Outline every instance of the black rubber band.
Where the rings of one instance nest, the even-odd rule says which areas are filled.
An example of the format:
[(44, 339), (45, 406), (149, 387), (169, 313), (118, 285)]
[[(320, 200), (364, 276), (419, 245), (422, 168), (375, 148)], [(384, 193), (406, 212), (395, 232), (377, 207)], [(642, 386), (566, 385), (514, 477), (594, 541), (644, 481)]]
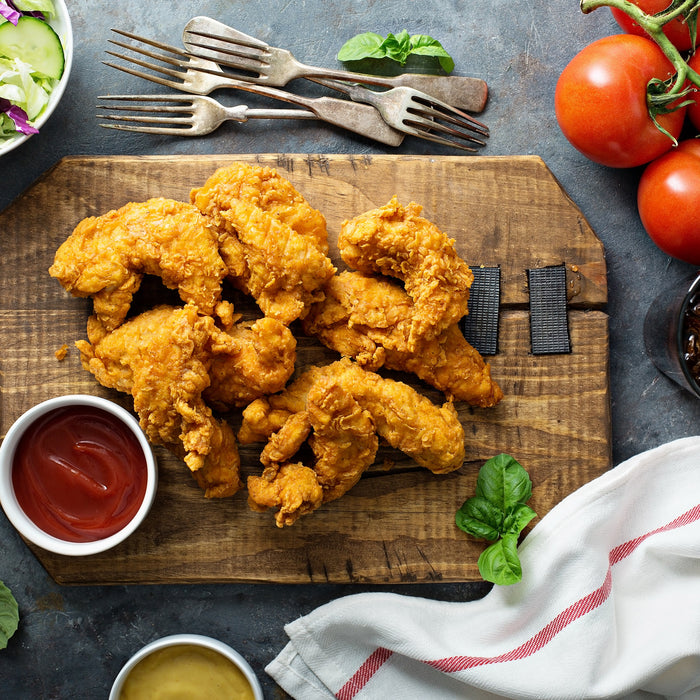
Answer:
[(471, 267), (474, 277), (470, 292), (469, 305), (469, 312), (461, 321), (461, 329), (466, 340), (483, 355), (495, 355), (498, 350), (499, 316), (500, 304), (500, 267)]
[(564, 264), (527, 270), (530, 302), (530, 318), (531, 346), (533, 354), (548, 354), (571, 353), (571, 346), (568, 322), (566, 286), (566, 269)]

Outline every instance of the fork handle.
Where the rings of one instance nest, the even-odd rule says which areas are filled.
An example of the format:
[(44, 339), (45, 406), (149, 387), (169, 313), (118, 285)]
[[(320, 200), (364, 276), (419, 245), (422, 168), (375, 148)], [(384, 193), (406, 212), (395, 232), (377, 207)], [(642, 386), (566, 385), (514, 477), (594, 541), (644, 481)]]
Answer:
[(391, 88), (403, 86), (417, 89), (454, 107), (476, 113), (482, 112), (485, 108), (488, 96), (488, 87), (486, 82), (477, 78), (461, 76), (441, 76), (407, 73), (396, 76), (384, 77), (362, 74), (339, 70), (319, 68), (303, 65), (303, 77), (309, 78), (320, 77), (332, 78), (345, 82), (361, 83)]
[(329, 97), (309, 98), (275, 88), (233, 79), (227, 82), (228, 87), (242, 90), (305, 107), (313, 112), (319, 119), (390, 146), (397, 146), (402, 143), (404, 135), (387, 124), (377, 110), (370, 105), (352, 102), (346, 100)]

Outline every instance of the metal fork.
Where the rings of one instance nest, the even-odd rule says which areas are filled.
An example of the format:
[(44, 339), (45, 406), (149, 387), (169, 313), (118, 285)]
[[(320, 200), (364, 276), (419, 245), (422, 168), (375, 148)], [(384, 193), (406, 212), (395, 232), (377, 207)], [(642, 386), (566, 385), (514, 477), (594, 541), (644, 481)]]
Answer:
[(477, 150), (472, 146), (484, 146), (486, 142), (476, 136), (489, 137), (489, 131), (487, 126), (468, 115), (426, 94), (407, 87), (396, 87), (384, 92), (375, 92), (358, 85), (323, 79), (311, 78), (316, 82), (347, 94), (352, 100), (373, 105), (380, 113), (386, 122), (397, 129), (420, 138), (444, 145), (472, 152)]
[(183, 34), (183, 42), (188, 52), (206, 59), (215, 60), (222, 65), (247, 72), (245, 79), (254, 82), (282, 87), (294, 78), (305, 77), (327, 78), (390, 88), (403, 86), (415, 88), (449, 104), (467, 111), (480, 112), (484, 110), (489, 90), (485, 81), (471, 77), (410, 74), (388, 77), (373, 76), (346, 71), (320, 68), (301, 63), (287, 50), (272, 46), (209, 17), (199, 16), (193, 18), (186, 24)]
[[(170, 94), (168, 95), (116, 95), (98, 96), (99, 100), (116, 101), (112, 104), (98, 104), (98, 109), (118, 111), (119, 114), (97, 114), (98, 118), (122, 122), (127, 124), (100, 124), (101, 127), (144, 133), (197, 136), (211, 133), (223, 123), (230, 120), (241, 122), (245, 122), (249, 119), (271, 118), (276, 119), (317, 119), (316, 115), (310, 111), (295, 109), (251, 109), (244, 105), (225, 107), (210, 97), (194, 95)], [(120, 114), (126, 111), (138, 114)]]
[(369, 105), (350, 102), (346, 100), (328, 97), (309, 98), (273, 88), (235, 79), (225, 74), (216, 63), (189, 55), (180, 49), (121, 30), (113, 30), (118, 34), (154, 47), (166, 53), (158, 53), (145, 48), (115, 41), (111, 43), (139, 54), (163, 62), (166, 66), (150, 63), (134, 57), (112, 52), (108, 54), (161, 74), (155, 75), (111, 62), (104, 62), (109, 66), (155, 83), (178, 90), (201, 95), (222, 87), (239, 89), (305, 107), (319, 119), (391, 146), (397, 146), (402, 143), (404, 135), (387, 124), (378, 111)]
[[(309, 79), (347, 94), (356, 102), (369, 104), (377, 108), (386, 122), (397, 130), (434, 142), (468, 151), (475, 152), (474, 146), (484, 146), (485, 142), (477, 136), (488, 137), (489, 131), (485, 125), (464, 112), (426, 93), (407, 86), (395, 87), (383, 92), (374, 91), (360, 85), (333, 80), (316, 78), (305, 74)], [(289, 78), (303, 74), (297, 68), (298, 64), (288, 52), (270, 47), (265, 43), (207, 17), (196, 17), (188, 23), (183, 34), (183, 43), (202, 48), (203, 44), (193, 44), (187, 39), (188, 35), (204, 36), (204, 28), (211, 28), (212, 32), (207, 35), (212, 43), (208, 44), (207, 60), (214, 58), (217, 63), (232, 66), (240, 70), (259, 71), (259, 77), (246, 77), (245, 80), (259, 81), (264, 79), (272, 85), (284, 84)], [(215, 51), (214, 46), (221, 47)]]

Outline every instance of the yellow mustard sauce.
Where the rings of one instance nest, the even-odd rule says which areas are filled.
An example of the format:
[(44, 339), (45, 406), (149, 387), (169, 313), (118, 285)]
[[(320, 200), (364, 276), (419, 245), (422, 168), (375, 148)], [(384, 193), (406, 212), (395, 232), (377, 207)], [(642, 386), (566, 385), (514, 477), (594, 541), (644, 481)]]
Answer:
[(120, 693), (119, 700), (254, 700), (254, 694), (250, 684), (239, 668), (217, 651), (196, 645), (181, 644), (167, 647), (157, 650), (139, 662), (130, 672)]

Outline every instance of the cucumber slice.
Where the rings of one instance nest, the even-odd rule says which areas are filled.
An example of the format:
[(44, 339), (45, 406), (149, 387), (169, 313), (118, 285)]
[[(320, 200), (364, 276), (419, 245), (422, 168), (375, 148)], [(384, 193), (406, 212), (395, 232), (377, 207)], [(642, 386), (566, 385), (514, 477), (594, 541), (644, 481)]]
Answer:
[(60, 39), (51, 26), (41, 19), (29, 16), (21, 16), (16, 26), (8, 21), (0, 25), (0, 55), (10, 58), (18, 58), (28, 64), (35, 70), (50, 78), (59, 79), (63, 73), (65, 59)]

